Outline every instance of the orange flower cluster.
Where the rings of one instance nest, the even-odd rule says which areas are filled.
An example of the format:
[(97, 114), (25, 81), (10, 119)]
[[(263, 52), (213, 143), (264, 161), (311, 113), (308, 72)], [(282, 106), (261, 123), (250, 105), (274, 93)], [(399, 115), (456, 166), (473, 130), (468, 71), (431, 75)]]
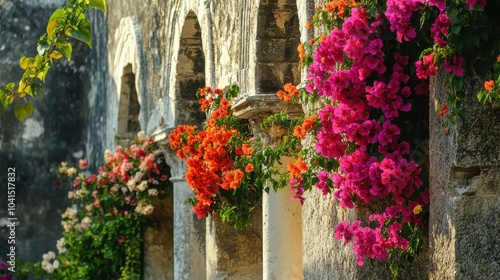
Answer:
[(290, 179), (302, 179), (302, 172), (306, 172), (309, 170), (307, 164), (303, 160), (301, 155), (294, 163), (288, 163), (287, 165), (287, 169), (290, 173)]
[(277, 95), (278, 97), (286, 102), (290, 101), (299, 96), (299, 92), (294, 84), (288, 83), (284, 85), (284, 92), (283, 90), (279, 90), (277, 93)]
[(485, 90), (488, 91), (492, 89), (493, 88), (495, 83), (494, 80), (489, 80), (485, 82), (484, 85)]
[(304, 44), (299, 44), (297, 48), (297, 49), (299, 53), (299, 61), (302, 62), (303, 62), (307, 55), (305, 51), (305, 49)]
[(294, 137), (297, 137), (303, 140), (308, 132), (312, 131), (316, 126), (316, 120), (318, 116), (315, 114), (305, 119), (301, 126), (295, 126), (293, 134)]
[(210, 87), (204, 87), (200, 89), (198, 93), (200, 98), (199, 103), (200, 103), (201, 111), (202, 111), (206, 112), (212, 105), (215, 99), (222, 99), (223, 97), (223, 91), (220, 89), (212, 90), (212, 88)]
[(353, 0), (335, 0), (330, 2), (325, 5), (325, 10), (330, 13), (335, 13), (336, 16), (340, 18), (344, 18), (345, 14), (345, 10), (347, 6), (350, 7), (354, 7), (357, 3)]
[[(217, 90), (213, 92), (207, 87), (200, 90), (200, 97), (210, 103), (200, 102), (203, 110), (203, 105), (211, 107), (213, 100), (220, 99), (219, 106), (212, 113), (206, 124), (205, 128), (201, 131), (197, 130), (195, 126), (183, 125), (178, 126), (169, 137), (171, 148), (177, 151), (177, 156), (182, 159), (186, 159), (187, 170), (185, 177), (188, 184), (195, 193), (198, 201), (193, 210), (198, 214), (198, 218), (206, 217), (213, 202), (214, 197), (221, 188), (227, 190), (232, 189), (236, 189), (244, 176), (244, 172), (234, 166), (234, 162), (229, 153), (230, 149), (229, 144), (231, 137), (241, 133), (233, 127), (221, 126), (216, 123), (232, 115), (231, 107), (227, 99), (222, 98), (222, 91)], [(248, 155), (252, 153), (253, 148), (245, 144), (236, 149), (237, 155)]]
[(250, 157), (254, 150), (254, 148), (248, 144), (244, 144), (235, 148), (235, 151), (237, 155), (241, 157), (243, 156)]

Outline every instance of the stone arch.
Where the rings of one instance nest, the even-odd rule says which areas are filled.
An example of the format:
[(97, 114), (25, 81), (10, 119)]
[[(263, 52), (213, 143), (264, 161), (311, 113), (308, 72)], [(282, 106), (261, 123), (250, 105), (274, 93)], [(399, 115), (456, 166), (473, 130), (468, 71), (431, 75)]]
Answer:
[[(119, 139), (124, 139), (118, 144), (127, 144), (129, 139), (135, 139), (137, 132), (148, 127), (148, 113), (147, 74), (147, 65), (143, 50), (140, 22), (136, 18), (126, 17), (121, 19), (120, 23), (114, 35), (114, 40), (107, 49), (115, 50), (109, 73), (113, 79), (111, 87), (112, 92), (116, 88), (116, 95), (110, 96), (111, 104), (117, 104), (110, 106), (108, 117), (112, 120), (117, 120), (112, 126)], [(148, 279), (173, 279), (173, 197), (168, 197), (163, 200), (153, 199), (154, 213), (148, 218), (148, 226), (142, 231), (143, 241), (143, 278)]]
[(274, 0), (261, 0), (259, 6), (258, 13), (256, 49), (256, 92), (264, 94), (277, 92), (285, 84), (290, 82), (294, 84), (300, 83), (300, 72), (297, 67), (298, 55), (297, 47), (300, 42), (300, 31), (296, 0), (286, 0), (282, 1)]
[[(119, 111), (122, 109), (122, 104), (130, 103), (130, 101), (124, 100), (122, 102), (122, 97), (129, 98), (133, 98), (132, 102), (136, 102), (135, 105), (139, 105), (140, 109), (137, 115), (137, 122), (141, 128), (147, 128), (147, 112), (148, 108), (147, 104), (146, 67), (146, 63), (142, 49), (143, 41), (140, 32), (140, 25), (137, 19), (129, 17), (121, 19), (120, 24), (114, 35), (115, 49), (116, 50), (113, 61), (111, 73), (116, 88), (118, 107)], [(120, 115), (121, 112), (111, 112), (115, 115), (118, 122), (114, 128), (118, 134), (123, 133), (123, 123), (120, 128), (120, 121), (125, 117)], [(126, 97), (123, 93), (129, 91), (135, 90), (135, 96), (132, 94)]]
[(176, 69), (176, 75), (174, 103), (176, 109), (175, 124), (187, 124), (185, 123), (195, 124), (200, 123), (205, 117), (204, 113), (200, 111), (198, 100), (195, 94), (197, 90), (205, 85), (205, 58), (202, 41), (201, 28), (196, 14), (191, 9), (186, 16), (180, 36), (179, 47)]

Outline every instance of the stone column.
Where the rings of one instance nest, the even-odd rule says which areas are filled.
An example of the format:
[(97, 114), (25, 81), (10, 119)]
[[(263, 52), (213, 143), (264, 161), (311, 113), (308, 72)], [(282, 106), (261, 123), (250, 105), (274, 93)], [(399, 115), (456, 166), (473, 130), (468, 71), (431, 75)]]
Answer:
[(465, 111), (466, 120), (459, 120), (457, 125), (445, 128), (444, 120), (435, 114), (435, 109), (446, 101), (448, 92), (442, 88), (445, 81), (444, 73), (431, 81), (430, 110), (430, 188), (431, 200), (429, 236), (430, 242), (430, 279), (498, 279), (500, 272), (500, 110), (491, 106), (480, 105), (475, 95), (483, 86), (470, 79), (462, 107)]
[[(277, 192), (273, 191), (271, 186), (271, 190), (268, 194), (264, 192), (262, 205), (263, 211), (262, 219), (263, 227), (263, 279), (267, 280), (274, 279), (290, 280), (295, 279), (303, 279), (302, 264), (302, 210), (299, 200), (291, 200), (291, 192), (289, 187)], [(293, 160), (289, 158), (282, 161), (284, 168), (287, 163)]]
[[(301, 207), (299, 201), (291, 201), (291, 193), (289, 188), (275, 192), (271, 189), (269, 194), (263, 192), (262, 221), (263, 238), (262, 242), (263, 252), (263, 279), (303, 279), (302, 266), (302, 226)], [(291, 106), (278, 100), (276, 95), (261, 94), (259, 95), (249, 96), (234, 105), (233, 109), (237, 117), (249, 119), (254, 134), (262, 139), (265, 144), (271, 145), (280, 141), (280, 136), (273, 132), (265, 132), (260, 129), (260, 123), (266, 117), (272, 114), (282, 111), (286, 111), (290, 114), (296, 113), (301, 111), (300, 106)], [(290, 160), (290, 158), (283, 161), (283, 169)]]
[(186, 199), (193, 196), (184, 178), (186, 167), (184, 161), (178, 158), (172, 150), (168, 146), (168, 136), (169, 132), (162, 132), (154, 135), (155, 142), (162, 144), (164, 153), (171, 172), (170, 180), (173, 184), (173, 253), (174, 279), (179, 280), (202, 279), (206, 279), (205, 264), (205, 222), (198, 220), (190, 205), (185, 203)]

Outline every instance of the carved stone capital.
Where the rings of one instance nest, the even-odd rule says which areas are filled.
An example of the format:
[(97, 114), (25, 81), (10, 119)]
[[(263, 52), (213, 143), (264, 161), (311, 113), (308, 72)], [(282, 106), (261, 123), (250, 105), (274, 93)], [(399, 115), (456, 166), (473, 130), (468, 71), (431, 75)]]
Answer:
[(184, 160), (177, 157), (176, 152), (171, 149), (168, 136), (172, 133), (173, 129), (171, 128), (167, 128), (159, 127), (153, 131), (150, 135), (155, 142), (159, 145), (161, 150), (165, 157), (166, 163), (169, 165), (171, 174), (170, 181), (175, 182), (185, 181), (184, 176), (187, 169)]
[(273, 126), (268, 129), (263, 129), (260, 125), (262, 121), (271, 115), (282, 112), (287, 112), (289, 116), (295, 117), (300, 115), (303, 111), (301, 105), (283, 102), (274, 94), (260, 94), (254, 95), (246, 96), (236, 102), (232, 107), (235, 116), (244, 119), (249, 119), (250, 127), (254, 136), (258, 137), (264, 145), (271, 145), (280, 141), (283, 136), (287, 133), (286, 129), (278, 126)]

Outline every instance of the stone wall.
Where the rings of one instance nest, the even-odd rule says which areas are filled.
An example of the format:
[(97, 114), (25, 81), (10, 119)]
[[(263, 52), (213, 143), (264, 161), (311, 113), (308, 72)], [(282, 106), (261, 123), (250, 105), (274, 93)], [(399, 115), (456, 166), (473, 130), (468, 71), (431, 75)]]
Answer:
[(500, 270), (500, 149), (498, 143), (500, 136), (500, 112), (497, 108), (479, 105), (474, 94), (482, 88), (475, 80), (469, 80), (466, 97), (463, 101), (466, 120), (446, 129), (442, 119), (433, 114), (437, 105), (445, 102), (447, 91), (442, 88), (444, 78), (442, 74), (431, 82), (430, 110), (431, 120), (430, 128), (433, 132), (430, 137), (431, 157), (430, 180), (431, 188), (430, 239), (430, 278), (435, 279), (496, 279)]

